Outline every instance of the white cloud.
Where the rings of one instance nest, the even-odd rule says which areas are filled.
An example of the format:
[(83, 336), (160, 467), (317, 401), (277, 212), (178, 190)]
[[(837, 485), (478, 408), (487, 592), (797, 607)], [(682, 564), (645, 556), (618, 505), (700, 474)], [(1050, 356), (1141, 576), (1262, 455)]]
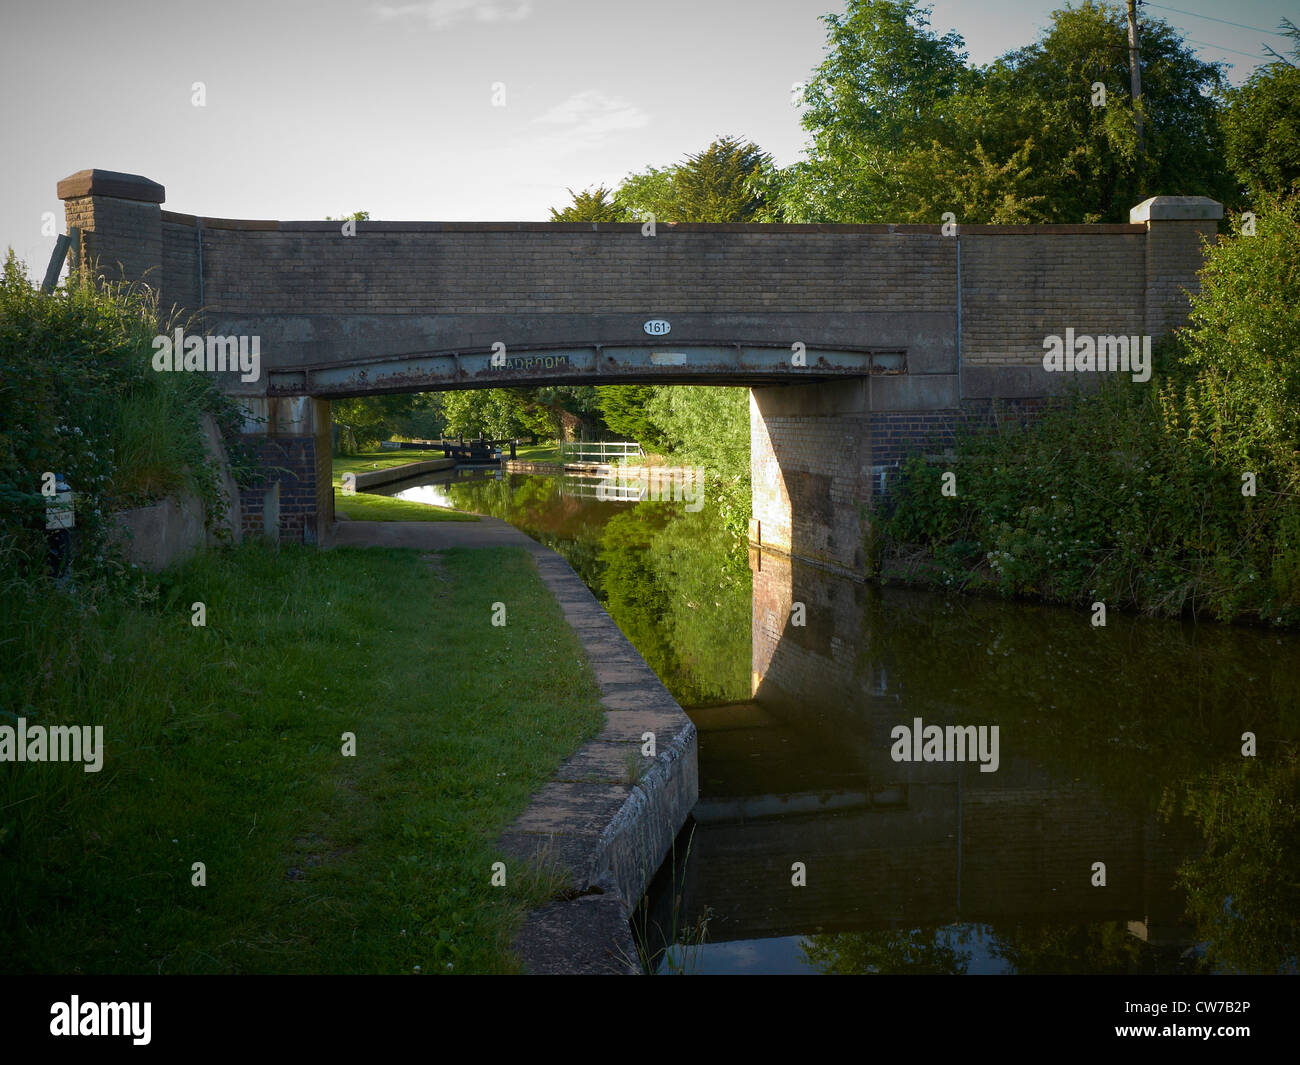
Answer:
[(606, 134), (645, 127), (650, 122), (650, 116), (632, 104), (619, 98), (608, 97), (596, 90), (585, 90), (575, 94), (534, 119), (534, 123), (561, 127), (559, 138), (579, 145)]
[(370, 9), (383, 21), (403, 19), (424, 18), (432, 29), (443, 29), (465, 20), (491, 23), (519, 21), (530, 16), (532, 9), (531, 0), (424, 0), (420, 2), (395, 5), (379, 4)]

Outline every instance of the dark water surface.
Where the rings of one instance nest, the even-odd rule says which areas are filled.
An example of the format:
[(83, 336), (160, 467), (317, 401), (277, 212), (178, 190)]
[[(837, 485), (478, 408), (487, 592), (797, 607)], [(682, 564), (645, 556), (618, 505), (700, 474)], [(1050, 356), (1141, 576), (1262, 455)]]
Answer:
[[(633, 923), (659, 971), (1036, 973), (1296, 971), (1300, 914), (1300, 635), (1137, 618), (1111, 613), (1103, 629), (1086, 612), (859, 584), (747, 548), (708, 505), (690, 514), (681, 503), (601, 503), (590, 481), (492, 473), (394, 488), (399, 495), (500, 516), (564, 555), (696, 723), (699, 733), (700, 801)], [(945, 752), (966, 761), (896, 760), (894, 754), (926, 752), (896, 739), (895, 728), (982, 727), (986, 747)], [(1255, 735), (1256, 757), (1242, 756), (1246, 732)]]

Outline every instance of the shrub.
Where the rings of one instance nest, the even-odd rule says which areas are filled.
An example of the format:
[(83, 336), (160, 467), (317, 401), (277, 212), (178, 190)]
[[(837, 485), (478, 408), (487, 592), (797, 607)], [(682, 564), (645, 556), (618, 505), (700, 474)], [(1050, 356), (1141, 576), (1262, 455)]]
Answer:
[[(45, 499), (40, 488), (46, 471), (64, 475), (75, 493), (76, 517), (73, 565), (84, 571), (114, 566), (108, 536), (112, 511), (146, 503), (183, 488), (194, 490), (206, 503), (210, 523), (218, 519), (219, 501), (215, 473), (205, 458), (200, 418), (204, 412), (213, 414), (228, 440), (238, 435), (241, 411), (203, 374), (157, 373), (152, 370), (153, 337), (180, 324), (173, 316), (161, 319), (153, 291), (139, 284), (96, 284), (89, 270), (48, 294), (33, 286), (11, 250), (0, 278), (0, 535), (12, 543), (11, 559), (43, 559)], [(252, 472), (251, 462), (236, 450), (235, 471), (246, 480)]]
[[(1276, 201), (1260, 214), (1253, 238), (1235, 233), (1210, 249), (1187, 325), (1157, 349), (1156, 372), (1146, 387), (1121, 378), (1070, 395), (1031, 426), (972, 427), (959, 436), (954, 456), (940, 469), (918, 456), (906, 463), (881, 527), (885, 572), (962, 588), (990, 588), (1004, 594), (1084, 604), (1098, 600), (1166, 616), (1204, 611), (1219, 619), (1250, 618), (1282, 623), (1300, 623), (1300, 461), (1300, 200)], [(951, 470), (957, 477), (958, 495), (940, 494), (940, 472)]]

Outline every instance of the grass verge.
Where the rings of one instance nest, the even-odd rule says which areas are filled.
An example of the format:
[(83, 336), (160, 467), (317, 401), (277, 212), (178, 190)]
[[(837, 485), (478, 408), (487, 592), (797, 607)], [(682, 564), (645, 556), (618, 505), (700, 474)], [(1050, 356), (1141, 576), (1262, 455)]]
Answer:
[[(509, 944), (525, 911), (554, 888), (544, 873), (507, 864), (507, 887), (490, 887), (496, 839), (563, 759), (601, 725), (597, 688), (575, 636), (523, 550), (503, 548), (421, 555), (410, 551), (245, 547), (207, 554), (164, 576), (152, 603), (104, 603), (94, 614), (45, 594), (0, 607), (0, 637), (9, 649), (11, 668), (0, 674), (0, 705), (36, 722), (104, 725), (103, 771), (89, 775), (80, 764), (0, 762), (0, 970), (21, 973), (407, 973), (512, 971)], [(491, 627), (492, 603), (507, 603), (509, 625)], [(207, 626), (190, 625), (194, 602), (206, 604)], [(344, 732), (355, 733), (355, 757), (341, 755)], [(205, 865), (206, 887), (193, 885), (196, 861)]]
[(340, 483), (342, 475), (349, 472), (357, 474), (418, 462), (445, 458), (440, 449), (430, 450), (389, 450), (369, 452), (357, 455), (333, 457), (333, 475), (336, 483)]
[(334, 507), (336, 516), (347, 520), (366, 521), (479, 521), (477, 516), (446, 508), (393, 498), (375, 493), (360, 492), (345, 495), (342, 491), (342, 478), (347, 473), (358, 474), (443, 457), (441, 451), (431, 450), (378, 451), (354, 456), (336, 456), (333, 461)]
[[(559, 453), (557, 445), (553, 442), (544, 442), (536, 445), (516, 445), (516, 459), (520, 461), (541, 462), (559, 462)], [(503, 449), (508, 456), (508, 447)]]
[(357, 521), (438, 521), (471, 522), (480, 520), (476, 515), (416, 502), (371, 493), (361, 492), (346, 496), (336, 484), (334, 492), (336, 517)]

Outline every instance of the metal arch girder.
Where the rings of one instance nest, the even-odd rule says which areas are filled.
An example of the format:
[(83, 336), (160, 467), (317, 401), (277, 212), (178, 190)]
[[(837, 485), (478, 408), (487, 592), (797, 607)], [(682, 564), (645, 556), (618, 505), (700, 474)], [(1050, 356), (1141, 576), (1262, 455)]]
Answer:
[(354, 361), (341, 366), (325, 365), (267, 370), (269, 395), (347, 396), (374, 393), (482, 387), (522, 387), (559, 383), (596, 383), (713, 378), (733, 381), (782, 379), (791, 381), (907, 373), (907, 352), (898, 348), (860, 349), (808, 347), (797, 355), (787, 345), (707, 344), (593, 345), (508, 350), (496, 355), (489, 351), (418, 353)]

